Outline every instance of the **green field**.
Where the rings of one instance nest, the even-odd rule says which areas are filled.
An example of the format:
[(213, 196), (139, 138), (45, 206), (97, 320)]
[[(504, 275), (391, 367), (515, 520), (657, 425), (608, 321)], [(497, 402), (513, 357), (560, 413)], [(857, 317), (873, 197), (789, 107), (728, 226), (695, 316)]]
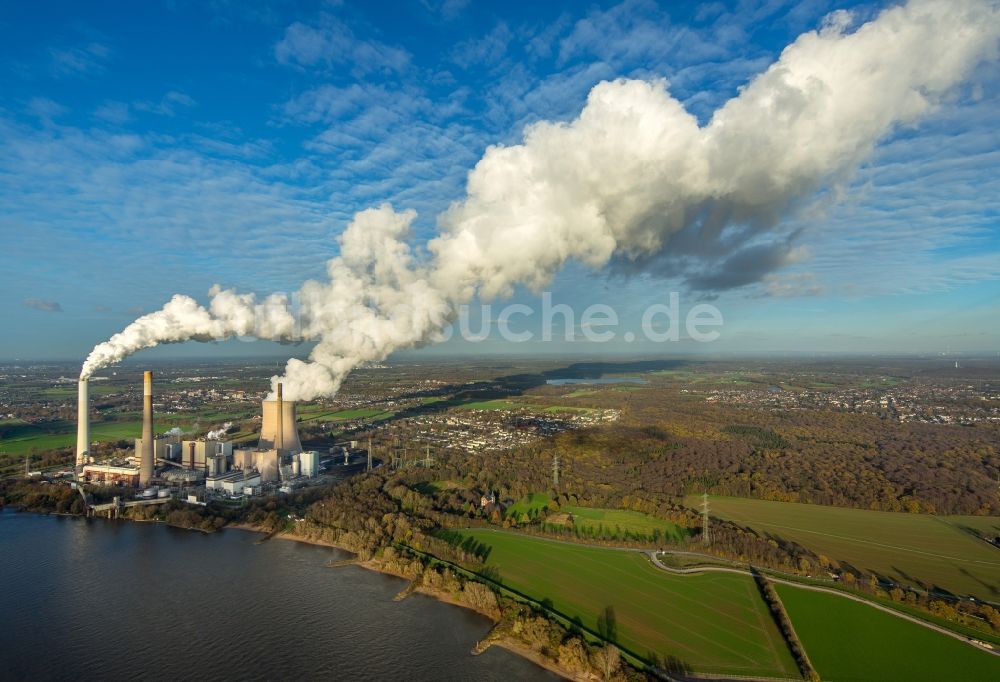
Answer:
[[(955, 517), (862, 510), (815, 505), (722, 497), (710, 497), (712, 515), (731, 520), (765, 534), (796, 542), (815, 553), (824, 555), (844, 566), (875, 573), (894, 581), (961, 595), (972, 595), (991, 601), (1000, 601), (1000, 552), (962, 528), (972, 527), (984, 530), (1000, 527), (1000, 517)], [(686, 502), (690, 507), (700, 503), (700, 498), (689, 498)]]
[(477, 401), (458, 405), (456, 409), (467, 410), (512, 410), (521, 409), (526, 406), (508, 400), (496, 399), (494, 400)]
[(561, 509), (573, 515), (573, 526), (578, 529), (598, 533), (603, 529), (606, 533), (617, 532), (619, 536), (629, 533), (638, 536), (653, 537), (658, 530), (658, 536), (678, 543), (688, 534), (683, 528), (669, 521), (653, 517), (642, 513), (631, 511), (569, 506)]
[(823, 679), (838, 682), (878, 680), (888, 682), (937, 682), (943, 680), (961, 680), (965, 682), (1000, 680), (1000, 656), (995, 656), (967, 644), (862, 604), (832, 595), (780, 584), (775, 587), (813, 664)]
[(522, 498), (509, 507), (504, 514), (508, 517), (518, 518), (524, 513), (530, 514), (532, 510), (537, 511), (545, 507), (551, 500), (550, 496), (544, 493), (532, 493)]
[[(69, 422), (62, 422), (48, 425), (43, 428), (25, 424), (25, 428), (8, 438), (0, 439), (0, 453), (19, 455), (29, 454), (33, 448), (42, 451), (74, 445), (76, 441), (76, 424)], [(135, 438), (141, 436), (141, 421), (123, 422), (91, 423), (90, 436), (92, 441), (111, 441)], [(57, 433), (47, 433), (51, 430)]]
[(491, 548), (486, 565), (497, 569), (501, 583), (538, 601), (550, 600), (553, 608), (572, 619), (577, 618), (586, 627), (597, 631), (599, 615), (611, 606), (617, 623), (616, 639), (623, 649), (646, 658), (651, 652), (663, 658), (671, 657), (698, 672), (799, 678), (797, 668), (750, 576), (718, 573), (682, 576), (672, 575), (655, 568), (644, 554), (546, 540), (503, 531), (477, 530), (460, 531)]

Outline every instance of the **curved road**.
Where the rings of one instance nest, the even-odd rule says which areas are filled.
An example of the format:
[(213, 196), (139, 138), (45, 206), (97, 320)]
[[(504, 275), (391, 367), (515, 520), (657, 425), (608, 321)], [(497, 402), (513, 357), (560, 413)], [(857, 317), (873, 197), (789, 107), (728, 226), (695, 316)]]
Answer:
[[(798, 588), (827, 593), (861, 603), (894, 616), (901, 618), (968, 644), (976, 649), (1000, 657), (1000, 650), (987, 648), (973, 642), (972, 638), (944, 627), (852, 594), (837, 589), (808, 584), (773, 576), (771, 568), (761, 572), (766, 578), (776, 583), (783, 584)], [(592, 545), (554, 538), (550, 538), (522, 533), (517, 534), (548, 542), (601, 549), (644, 553), (656, 567), (667, 572), (682, 575), (709, 572), (726, 572), (754, 577), (754, 573), (747, 569), (719, 566), (707, 566), (687, 568), (675, 568), (664, 565), (657, 556), (657, 550), (645, 550), (632, 547)], [(718, 558), (694, 552), (678, 551), (673, 553), (718, 560)], [(500, 533), (512, 532), (495, 529), (477, 528), (473, 530)]]
[[(984, 647), (973, 642), (971, 638), (946, 628), (852, 594), (831, 588), (807, 584), (763, 574), (770, 581), (798, 588), (831, 594), (858, 602), (889, 614), (909, 621), (961, 641), (979, 650), (1000, 657), (1000, 651)], [(655, 550), (649, 550), (644, 552), (656, 567), (667, 572), (677, 574), (691, 574), (707, 572), (723, 572), (734, 573), (754, 577), (753, 573), (748, 570), (727, 567), (713, 566), (686, 568), (675, 568), (664, 565), (659, 559)]]

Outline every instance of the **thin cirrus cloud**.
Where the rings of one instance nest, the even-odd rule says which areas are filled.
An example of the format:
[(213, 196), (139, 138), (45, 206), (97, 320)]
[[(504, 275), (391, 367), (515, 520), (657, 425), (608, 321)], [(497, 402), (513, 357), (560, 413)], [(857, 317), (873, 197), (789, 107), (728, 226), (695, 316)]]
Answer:
[(410, 53), (404, 49), (373, 39), (358, 38), (350, 27), (340, 19), (330, 15), (324, 15), (317, 26), (296, 22), (286, 29), (283, 38), (275, 45), (274, 54), (279, 63), (298, 65), (304, 67), (322, 67), (329, 68), (345, 65), (358, 75), (373, 73), (391, 73), (404, 71), (410, 63)]
[(78, 76), (103, 72), (111, 53), (110, 47), (97, 42), (92, 42), (79, 46), (51, 48), (49, 52), (51, 70), (54, 76)]

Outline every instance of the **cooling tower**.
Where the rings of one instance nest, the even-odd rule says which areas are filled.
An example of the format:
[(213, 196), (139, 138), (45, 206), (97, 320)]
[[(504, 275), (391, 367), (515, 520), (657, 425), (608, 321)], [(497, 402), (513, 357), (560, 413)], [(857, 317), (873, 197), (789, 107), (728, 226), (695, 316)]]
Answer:
[(139, 454), (139, 482), (141, 486), (146, 486), (153, 477), (154, 459), (153, 412), (152, 401), (152, 371), (144, 371), (143, 396), (142, 446)]
[(76, 462), (77, 468), (86, 464), (89, 456), (89, 401), (88, 380), (85, 378), (79, 381), (78, 390), (78, 426), (76, 456)]
[(275, 449), (285, 452), (298, 452), (302, 450), (296, 426), (296, 402), (282, 400), (281, 384), (278, 384), (276, 400), (263, 400), (262, 405), (262, 422), (261, 435), (258, 447), (262, 449)]

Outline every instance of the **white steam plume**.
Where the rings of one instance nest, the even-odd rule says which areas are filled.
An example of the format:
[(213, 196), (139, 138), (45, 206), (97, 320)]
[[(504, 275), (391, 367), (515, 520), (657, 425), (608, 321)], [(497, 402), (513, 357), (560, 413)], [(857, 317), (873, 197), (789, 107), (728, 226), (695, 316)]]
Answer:
[(719, 290), (751, 283), (803, 255), (776, 226), (788, 212), (823, 188), (846, 179), (881, 139), (897, 126), (911, 124), (932, 109), (983, 60), (995, 60), (1000, 29), (1000, 6), (990, 0), (911, 0), (851, 32), (848, 12), (830, 14), (820, 31), (805, 33), (784, 50), (779, 60), (728, 102), (702, 127), (668, 91), (666, 81), (617, 80), (596, 85), (579, 117), (570, 123), (538, 123), (526, 129), (522, 145), (490, 147), (468, 178), (467, 197), (439, 217), (440, 235), (429, 243), (430, 260), (417, 262), (406, 239), (416, 213), (384, 207), (359, 212), (340, 238), (341, 254), (328, 263), (329, 282), (306, 281), (300, 292), (302, 320), (298, 331), (280, 296), (257, 303), (253, 296), (213, 289), (209, 309), (178, 295), (160, 311), (147, 315), (93, 350), (83, 369), (83, 377), (136, 351), (162, 343), (251, 335), (267, 339), (317, 339), (308, 362), (289, 359), (282, 381), (287, 400), (304, 400), (337, 392), (345, 375), (361, 363), (385, 359), (392, 351), (429, 341), (450, 319), (455, 306), (475, 297), (507, 296), (518, 283), (540, 289), (571, 259), (592, 266), (680, 275), (693, 288)]
[(232, 426), (234, 422), (226, 422), (218, 429), (214, 430), (210, 430), (206, 435), (206, 439), (211, 440), (218, 440), (223, 438)]

